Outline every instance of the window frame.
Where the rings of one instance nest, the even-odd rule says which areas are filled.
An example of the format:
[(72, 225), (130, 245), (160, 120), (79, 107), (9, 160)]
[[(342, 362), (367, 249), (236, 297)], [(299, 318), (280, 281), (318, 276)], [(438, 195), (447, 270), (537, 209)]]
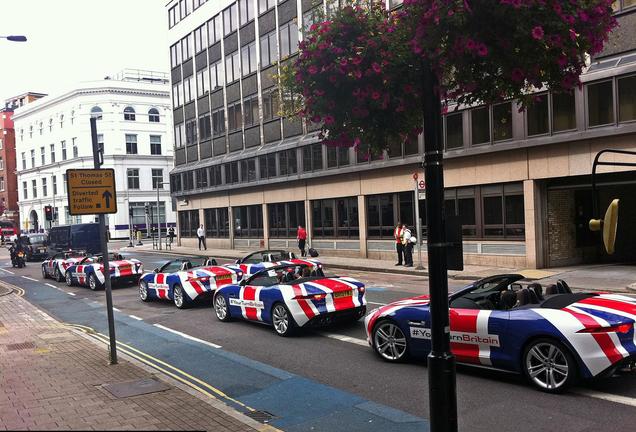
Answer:
[[(127, 182), (127, 189), (134, 190), (139, 190), (140, 188), (140, 178), (139, 174), (140, 170), (139, 168), (127, 168), (126, 174)], [(132, 181), (132, 186), (131, 184)]]
[(127, 155), (131, 155), (138, 154), (138, 146), (137, 135), (135, 134), (125, 134), (126, 152)]
[(136, 114), (135, 110), (132, 106), (128, 106), (124, 108), (123, 112), (125, 121), (136, 121)]

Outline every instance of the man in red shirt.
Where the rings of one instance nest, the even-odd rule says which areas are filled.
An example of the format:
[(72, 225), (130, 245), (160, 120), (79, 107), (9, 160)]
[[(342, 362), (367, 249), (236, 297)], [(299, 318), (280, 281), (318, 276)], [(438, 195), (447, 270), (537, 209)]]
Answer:
[(307, 233), (305, 229), (300, 225), (298, 226), (297, 235), (298, 247), (301, 253), (301, 256), (304, 257), (306, 256), (305, 246), (307, 237)]

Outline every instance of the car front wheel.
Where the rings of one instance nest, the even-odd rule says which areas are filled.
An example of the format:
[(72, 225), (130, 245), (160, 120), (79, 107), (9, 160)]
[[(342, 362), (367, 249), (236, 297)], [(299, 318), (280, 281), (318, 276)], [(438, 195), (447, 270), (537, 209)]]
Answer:
[(145, 302), (149, 301), (148, 294), (148, 286), (147, 282), (143, 280), (139, 282), (139, 294), (141, 301)]
[(57, 266), (54, 272), (54, 276), (56, 281), (58, 282), (62, 282), (64, 279), (64, 278), (61, 273), (58, 267), (57, 269)]
[(88, 284), (90, 289), (94, 291), (95, 291), (101, 288), (101, 285), (94, 274), (90, 274), (88, 278)]
[(570, 351), (562, 344), (556, 340), (548, 339), (538, 339), (529, 344), (524, 351), (522, 365), (525, 374), (529, 381), (538, 389), (550, 393), (560, 393), (564, 391), (575, 382), (577, 375), (576, 363)]
[(407, 342), (406, 337), (400, 328), (395, 322), (389, 320), (385, 320), (376, 324), (372, 333), (373, 348), (380, 357), (386, 361), (393, 362), (398, 362), (403, 361), (408, 357)]
[(225, 297), (221, 294), (217, 294), (214, 298), (214, 306), (215, 314), (218, 320), (224, 322), (230, 321), (231, 317), (230, 316), (229, 309)]
[(48, 274), (44, 265), (41, 267), (42, 275), (43, 279), (47, 279), (48, 278)]
[(67, 286), (71, 287), (73, 284), (72, 275), (70, 271), (67, 271), (65, 274), (65, 281)]

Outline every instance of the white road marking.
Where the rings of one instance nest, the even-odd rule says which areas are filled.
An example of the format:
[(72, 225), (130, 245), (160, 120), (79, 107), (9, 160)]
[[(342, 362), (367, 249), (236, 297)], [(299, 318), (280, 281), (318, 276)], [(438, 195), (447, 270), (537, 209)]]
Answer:
[(143, 319), (137, 316), (133, 315), (129, 315), (130, 318), (141, 321), (142, 319), (143, 321)]
[(11, 274), (15, 274), (14, 272), (1, 268), (0, 269), (1, 270), (7, 273)]
[(113, 307), (113, 310), (116, 311), (121, 312), (120, 309)]
[(387, 305), (386, 303), (382, 303), (367, 301), (367, 304), (376, 305), (383, 306)]
[(611, 394), (597, 391), (593, 390), (581, 389), (573, 390), (571, 392), (584, 396), (594, 398), (625, 405), (636, 407), (636, 398)]
[(46, 285), (53, 288), (58, 289), (59, 289), (58, 287), (54, 285), (49, 283), (45, 283), (45, 285)]
[(71, 292), (66, 292), (67, 294), (72, 296), (76, 296), (76, 294)]
[(21, 276), (21, 277), (31, 281), (33, 281), (37, 282), (39, 280), (29, 277), (25, 276)]
[(155, 327), (160, 328), (167, 331), (185, 338), (196, 342), (202, 343), (202, 344), (210, 346), (214, 348), (221, 348), (221, 346), (207, 341), (196, 338), (187, 334), (164, 326), (159, 324), (153, 324)]
[(318, 333), (324, 336), (333, 339), (334, 339), (358, 345), (367, 347), (369, 346), (367, 341), (363, 339), (360, 339), (343, 335), (331, 333)]

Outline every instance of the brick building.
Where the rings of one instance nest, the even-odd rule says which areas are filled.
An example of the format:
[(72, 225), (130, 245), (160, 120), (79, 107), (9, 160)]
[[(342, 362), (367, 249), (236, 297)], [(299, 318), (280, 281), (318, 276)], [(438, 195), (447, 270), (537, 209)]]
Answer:
[[(415, 212), (412, 173), (420, 170), (424, 146), (422, 139), (393, 144), (382, 158), (367, 161), (352, 150), (326, 147), (319, 142), (317, 125), (277, 116), (275, 79), (279, 62), (297, 55), (297, 43), (320, 10), (328, 14), (331, 2), (319, 0), (172, 0), (167, 2), (175, 142), (175, 168), (171, 173), (171, 191), (177, 202), (180, 243), (194, 246), (198, 224), (204, 224), (210, 246), (236, 248), (295, 247), (295, 226), (306, 225), (311, 245), (330, 254), (370, 257), (394, 256), (393, 225), (398, 221), (415, 224)], [(510, 101), (490, 106), (463, 106), (444, 117), (446, 213), (458, 215), (463, 225), (465, 263), (523, 267), (545, 267), (611, 260), (636, 260), (633, 245), (636, 238), (636, 172), (627, 168), (603, 168), (599, 180), (602, 208), (615, 196), (621, 199), (619, 238), (615, 256), (604, 256), (598, 236), (590, 233), (586, 224), (592, 215), (590, 177), (592, 162), (597, 152), (606, 148), (636, 150), (636, 2), (621, 0), (614, 3), (620, 26), (612, 35), (604, 53), (594, 59), (582, 77), (583, 86), (570, 94), (537, 93), (539, 101), (523, 113)], [(419, 201), (420, 216), (425, 220), (424, 201)], [(387, 7), (397, 7), (401, 1), (387, 0)]]
[(6, 100), (4, 108), (0, 109), (0, 216), (1, 218), (10, 219), (18, 226), (19, 222), (19, 216), (17, 203), (18, 197), (17, 186), (16, 163), (15, 132), (12, 118), (15, 108), (25, 105), (45, 95), (40, 93), (34, 93), (30, 92)]

